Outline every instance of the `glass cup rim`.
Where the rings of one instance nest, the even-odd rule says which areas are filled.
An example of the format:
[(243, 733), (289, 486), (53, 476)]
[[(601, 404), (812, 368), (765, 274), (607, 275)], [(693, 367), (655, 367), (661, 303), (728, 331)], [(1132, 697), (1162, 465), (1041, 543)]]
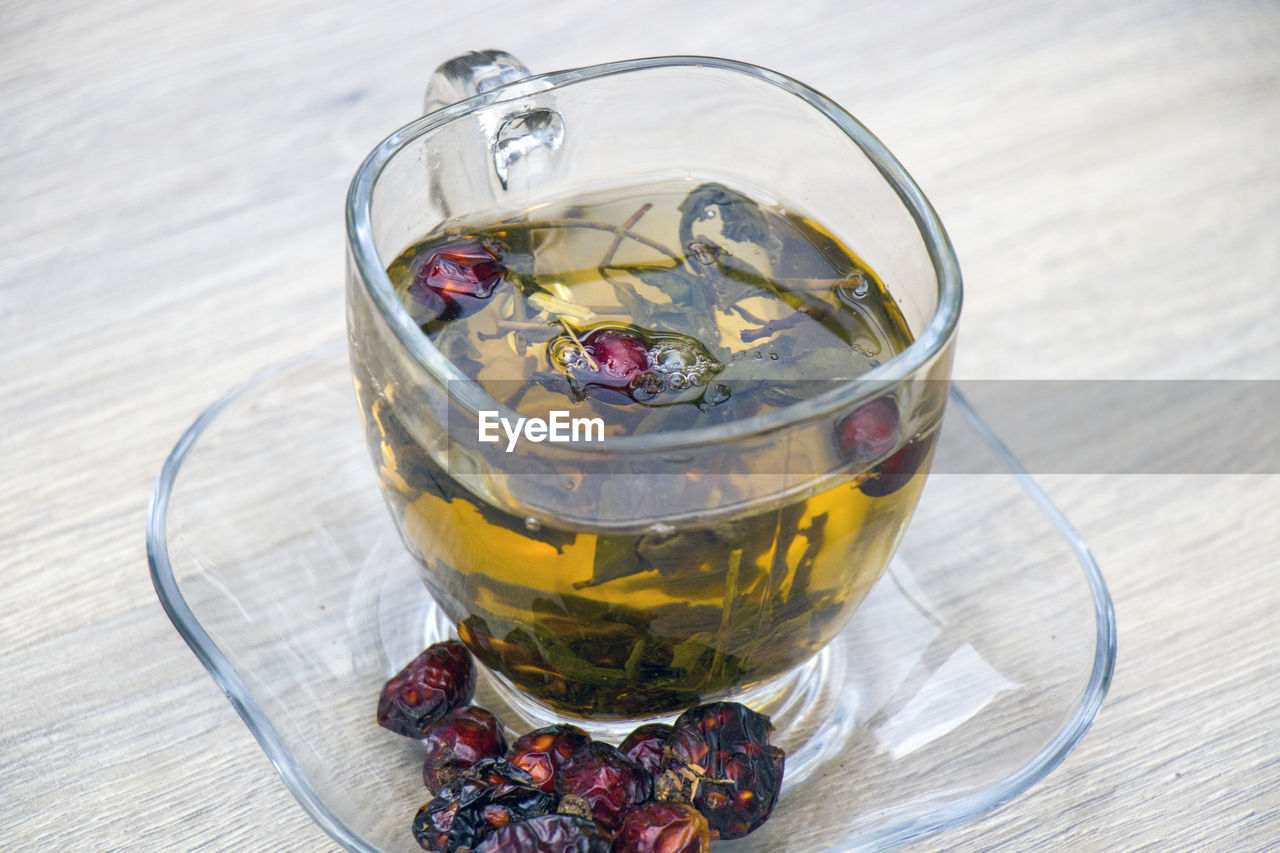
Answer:
[(709, 426), (609, 438), (606, 442), (577, 444), (574, 448), (590, 453), (644, 453), (716, 443), (761, 434), (828, 416), (883, 394), (930, 362), (954, 336), (962, 300), (962, 285), (958, 262), (946, 231), (929, 201), (898, 160), (871, 131), (833, 100), (805, 84), (778, 72), (740, 61), (714, 57), (681, 55), (641, 58), (537, 74), (492, 89), (427, 114), (399, 128), (374, 147), (354, 175), (347, 194), (345, 219), (350, 257), (370, 298), (402, 347), (472, 412), (507, 409), (449, 361), (413, 321), (396, 295), (373, 237), (371, 204), (373, 189), (389, 160), (417, 139), (475, 110), (509, 100), (622, 73), (669, 68), (712, 68), (735, 73), (772, 85), (801, 99), (837, 126), (869, 158), (906, 207), (919, 231), (937, 278), (938, 304), (928, 326), (907, 348), (879, 366), (831, 390), (770, 413)]

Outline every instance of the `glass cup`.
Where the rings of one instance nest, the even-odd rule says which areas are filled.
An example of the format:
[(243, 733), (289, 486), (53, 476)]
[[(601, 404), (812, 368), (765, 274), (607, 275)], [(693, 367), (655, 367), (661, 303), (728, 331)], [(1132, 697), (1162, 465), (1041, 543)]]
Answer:
[[(431, 593), (462, 639), (518, 703), (557, 715), (596, 721), (656, 717), (719, 698), (751, 699), (775, 691), (840, 632), (893, 556), (923, 487), (945, 404), (962, 287), (955, 257), (937, 215), (902, 167), (872, 134), (831, 100), (790, 78), (740, 62), (702, 57), (650, 58), (531, 76), (509, 55), (492, 52), (462, 56), (438, 70), (428, 90), (428, 114), (393, 133), (370, 154), (353, 179), (347, 203), (349, 344), (356, 389), (383, 495)], [(854, 379), (796, 374), (786, 381), (818, 384), (804, 399), (766, 414), (711, 425), (608, 437), (603, 442), (521, 442), (517, 453), (481, 439), (481, 412), (513, 414), (442, 354), (401, 304), (386, 268), (405, 248), (448, 225), (497, 223), (559, 201), (662, 179), (718, 183), (798, 209), (853, 249), (884, 282), (914, 339), (902, 352)], [(870, 449), (848, 447), (850, 424), (871, 410), (892, 413), (892, 437)]]

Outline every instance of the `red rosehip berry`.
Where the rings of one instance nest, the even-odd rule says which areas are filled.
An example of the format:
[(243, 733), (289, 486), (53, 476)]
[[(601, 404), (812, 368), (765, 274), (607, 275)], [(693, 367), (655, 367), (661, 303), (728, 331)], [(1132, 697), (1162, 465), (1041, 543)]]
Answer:
[(552, 813), (556, 804), (555, 797), (532, 786), (529, 775), (502, 760), (484, 759), (447, 785), (430, 801), (420, 808), (414, 819), (412, 830), (421, 847), (431, 853), (453, 853), (474, 848), (495, 831), (507, 825)]
[(855, 462), (870, 462), (891, 450), (897, 437), (899, 418), (898, 408), (890, 397), (881, 397), (866, 404), (840, 419), (836, 426), (837, 443), (843, 456)]
[(398, 734), (420, 739), (434, 723), (453, 708), (470, 701), (474, 692), (475, 670), (470, 655), (459, 641), (447, 641), (431, 645), (385, 684), (378, 703), (377, 720), (379, 724)]
[(653, 776), (660, 772), (662, 759), (664, 749), (674, 730), (670, 725), (654, 723), (641, 725), (629, 734), (618, 749), (629, 759), (639, 764)]
[(472, 241), (462, 241), (448, 246), (434, 249), (421, 264), (414, 281), (438, 293), (487, 298), (503, 277), (505, 270), (498, 253), (486, 245)]
[(511, 746), (507, 755), (507, 760), (528, 773), (537, 787), (549, 793), (554, 793), (556, 786), (556, 773), (562, 765), (591, 742), (590, 736), (580, 728), (565, 723), (534, 730), (517, 739)]
[(409, 291), (417, 303), (431, 310), (438, 319), (448, 320), (467, 315), (479, 309), (489, 298), (500, 283), (505, 279), (506, 269), (502, 259), (500, 247), (492, 241), (484, 242), (463, 238), (442, 246), (433, 246), (426, 251), (416, 269)]
[(603, 742), (592, 742), (571, 756), (559, 767), (555, 775), (555, 790), (560, 797), (575, 796), (582, 798), (590, 808), (595, 821), (608, 831), (614, 831), (626, 810), (650, 798), (652, 791), (652, 776), (639, 765), (626, 758), (617, 748)]
[(507, 747), (503, 726), (491, 712), (474, 706), (461, 706), (453, 709), (436, 722), (426, 733), (423, 777), (425, 785), (432, 790), (438, 790), (481, 759), (502, 757), (506, 753)]
[(610, 840), (590, 821), (566, 815), (547, 815), (516, 823), (512, 823), (495, 831), (475, 849), (475, 853), (610, 853)]
[(772, 725), (768, 718), (738, 703), (718, 702), (692, 708), (678, 718), (664, 756), (662, 776), (692, 783), (675, 794), (670, 787), (660, 791), (664, 799), (683, 799), (682, 792), (688, 790), (688, 801), (707, 818), (711, 839), (730, 839), (745, 836), (765, 822), (771, 813), (781, 787), (784, 764), (784, 752), (768, 743)]
[(687, 804), (675, 802), (649, 802), (638, 806), (625, 815), (615, 835), (612, 853), (710, 853), (710, 832), (707, 820), (698, 810)]
[(583, 345), (600, 368), (590, 381), (609, 387), (624, 389), (630, 386), (638, 374), (647, 367), (648, 344), (638, 335), (627, 330), (600, 328), (587, 333), (582, 339)]
[(858, 488), (866, 495), (872, 497), (884, 497), (894, 493), (906, 485), (925, 461), (934, 443), (937, 434), (936, 430), (927, 436), (915, 438), (872, 469), (868, 476), (859, 483)]

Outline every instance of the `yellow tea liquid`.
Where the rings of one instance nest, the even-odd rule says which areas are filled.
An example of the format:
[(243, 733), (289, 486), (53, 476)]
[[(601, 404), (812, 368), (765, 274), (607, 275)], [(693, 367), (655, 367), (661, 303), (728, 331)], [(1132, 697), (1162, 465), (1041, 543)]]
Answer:
[[(671, 712), (761, 683), (803, 663), (839, 631), (886, 565), (919, 496), (932, 451), (933, 429), (902, 435), (895, 401), (884, 399), (840, 420), (814, 456), (834, 459), (843, 475), (795, 499), (725, 513), (691, 513), (638, 528), (566, 524), (514, 510), (500, 494), (478, 495), (451, 474), (449, 458), (412, 435), (395, 391), (364, 376), (356, 354), (357, 388), (384, 491), (437, 599), (477, 657), (521, 689), (562, 713), (600, 718), (645, 716)], [(409, 314), (449, 360), (508, 409), (534, 418), (554, 409), (602, 421), (605, 438), (712, 426), (777, 411), (866, 372), (908, 346), (913, 338), (891, 296), (875, 273), (817, 222), (721, 186), (672, 181), (548, 206), (491, 226), (450, 228), (408, 247), (387, 269)], [(577, 482), (570, 471), (547, 489), (596, 489), (577, 501), (612, 519), (631, 508), (648, 518), (662, 511), (663, 490), (621, 476)], [(736, 470), (702, 468), (696, 448), (688, 453), (687, 485), (713, 486), (724, 507), (741, 503), (755, 467), (782, 464), (776, 457), (745, 456)]]

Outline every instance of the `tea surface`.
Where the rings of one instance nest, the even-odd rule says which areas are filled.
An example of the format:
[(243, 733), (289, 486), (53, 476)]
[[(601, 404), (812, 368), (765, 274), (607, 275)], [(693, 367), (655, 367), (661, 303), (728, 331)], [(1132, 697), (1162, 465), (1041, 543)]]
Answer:
[[(539, 413), (572, 400), (584, 414), (601, 414), (615, 435), (688, 428), (766, 413), (818, 392), (806, 379), (854, 378), (901, 351), (912, 339), (900, 312), (877, 275), (820, 226), (803, 216), (760, 204), (723, 185), (671, 182), (532, 211), (520, 219), (484, 228), (434, 235), (408, 248), (387, 269), (403, 303), (446, 357), (503, 403), (522, 412)], [(613, 375), (592, 356), (588, 335), (609, 330), (640, 340), (649, 363), (633, 374)]]

